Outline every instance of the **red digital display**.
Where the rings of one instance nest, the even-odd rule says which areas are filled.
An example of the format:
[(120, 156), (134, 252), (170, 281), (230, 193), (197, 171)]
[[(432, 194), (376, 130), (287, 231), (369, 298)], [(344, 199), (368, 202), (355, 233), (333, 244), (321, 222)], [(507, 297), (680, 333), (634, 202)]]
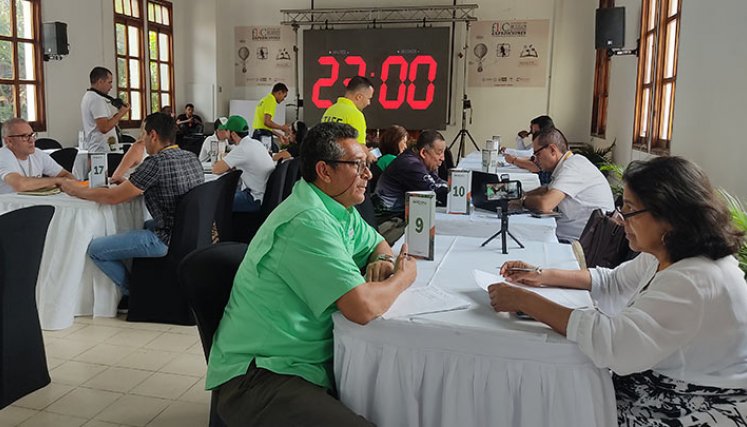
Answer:
[(374, 85), (374, 96), (370, 105), (364, 111), (369, 128), (383, 128), (397, 123), (409, 129), (445, 128), (446, 116), (448, 69), (448, 28), (410, 28), (405, 29), (347, 30), (309, 30), (304, 32), (304, 120), (311, 124), (317, 123), (325, 110), (344, 94), (345, 87), (352, 76), (358, 75), (368, 77)]

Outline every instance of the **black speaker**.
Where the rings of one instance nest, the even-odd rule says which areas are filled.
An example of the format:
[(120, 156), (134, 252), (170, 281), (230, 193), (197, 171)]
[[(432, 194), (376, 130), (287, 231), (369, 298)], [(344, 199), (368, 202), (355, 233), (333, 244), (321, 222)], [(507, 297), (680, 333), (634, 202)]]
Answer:
[(612, 8), (600, 8), (596, 10), (595, 49), (611, 48), (623, 48), (625, 40), (625, 7), (614, 7)]
[(49, 23), (43, 23), (42, 39), (43, 41), (43, 55), (53, 55), (57, 56), (69, 54), (69, 49), (67, 33), (67, 24), (62, 22), (53, 22)]

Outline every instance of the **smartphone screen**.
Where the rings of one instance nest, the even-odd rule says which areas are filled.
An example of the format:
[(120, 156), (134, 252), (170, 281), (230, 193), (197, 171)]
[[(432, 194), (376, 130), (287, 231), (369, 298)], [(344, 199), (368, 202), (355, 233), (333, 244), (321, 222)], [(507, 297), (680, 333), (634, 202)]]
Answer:
[(492, 183), (486, 183), (486, 190), (485, 192), (487, 200), (512, 200), (521, 198), (521, 185), (519, 181), (502, 181), (504, 182)]

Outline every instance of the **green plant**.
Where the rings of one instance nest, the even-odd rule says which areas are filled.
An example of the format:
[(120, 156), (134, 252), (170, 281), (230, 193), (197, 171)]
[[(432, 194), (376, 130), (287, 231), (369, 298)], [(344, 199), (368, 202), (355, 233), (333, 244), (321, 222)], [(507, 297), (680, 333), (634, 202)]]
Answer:
[[(719, 193), (724, 200), (731, 214), (732, 220), (736, 228), (746, 233), (747, 233), (747, 212), (741, 202), (736, 198), (723, 189), (718, 189)], [(745, 272), (747, 278), (747, 241), (744, 241), (737, 255), (737, 257), (741, 269)]]
[(613, 193), (615, 199), (623, 195), (623, 191), (622, 178), (624, 170), (623, 166), (621, 165), (609, 162), (598, 167), (608, 178), (611, 178), (610, 186)]
[(610, 146), (602, 148), (596, 148), (590, 144), (584, 144), (574, 148), (573, 150), (574, 154), (579, 154), (585, 156), (593, 164), (601, 170), (601, 166), (612, 163), (612, 155), (616, 142), (615, 140)]

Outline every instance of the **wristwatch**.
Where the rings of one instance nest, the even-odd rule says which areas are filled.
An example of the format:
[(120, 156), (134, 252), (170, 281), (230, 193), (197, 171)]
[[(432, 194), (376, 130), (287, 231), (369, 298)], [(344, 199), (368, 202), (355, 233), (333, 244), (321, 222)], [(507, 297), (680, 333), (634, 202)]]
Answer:
[(376, 256), (375, 261), (387, 261), (393, 264), (395, 264), (395, 259), (392, 255), (386, 254), (380, 254)]

